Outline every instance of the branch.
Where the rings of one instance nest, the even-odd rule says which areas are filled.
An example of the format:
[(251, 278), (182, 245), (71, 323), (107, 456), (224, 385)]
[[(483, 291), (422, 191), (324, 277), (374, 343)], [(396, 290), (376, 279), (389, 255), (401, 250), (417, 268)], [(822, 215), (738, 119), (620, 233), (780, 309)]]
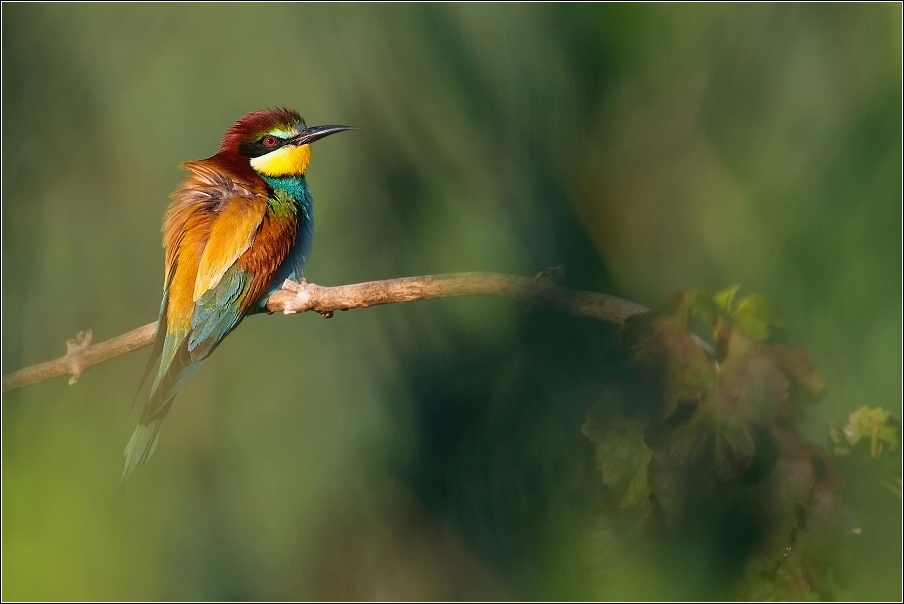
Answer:
[[(310, 283), (286, 281), (281, 289), (270, 296), (267, 306), (268, 311), (289, 314), (314, 311), (329, 319), (335, 310), (347, 310), (385, 304), (470, 295), (492, 295), (545, 304), (556, 310), (578, 316), (614, 323), (623, 323), (628, 317), (647, 311), (645, 307), (623, 299), (598, 293), (575, 290), (556, 285), (541, 274), (534, 278), (492, 273), (456, 273), (452, 274), (402, 278), (332, 287), (325, 287)], [(65, 375), (72, 375), (68, 384), (74, 384), (88, 368), (149, 345), (153, 342), (156, 323), (152, 323), (98, 344), (91, 345), (92, 331), (82, 332), (67, 342), (67, 354), (57, 359), (22, 369), (3, 378), (3, 393)]]

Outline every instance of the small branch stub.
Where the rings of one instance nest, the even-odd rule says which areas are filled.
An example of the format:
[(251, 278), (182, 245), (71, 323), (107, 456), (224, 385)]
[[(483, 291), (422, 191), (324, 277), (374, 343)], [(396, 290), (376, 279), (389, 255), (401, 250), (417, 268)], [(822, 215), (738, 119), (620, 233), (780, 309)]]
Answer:
[(72, 385), (78, 382), (82, 374), (83, 370), (81, 363), (81, 353), (92, 344), (93, 337), (93, 331), (90, 329), (78, 333), (75, 338), (70, 339), (66, 341), (67, 351), (66, 359), (68, 359), (70, 378), (67, 384)]
[(54, 360), (25, 368), (3, 377), (3, 389), (4, 393), (58, 377), (70, 375), (69, 384), (75, 384), (87, 369), (105, 361), (149, 345), (153, 342), (156, 323), (151, 323), (122, 335), (97, 344), (92, 344), (93, 334), (90, 329), (67, 341), (67, 354)]

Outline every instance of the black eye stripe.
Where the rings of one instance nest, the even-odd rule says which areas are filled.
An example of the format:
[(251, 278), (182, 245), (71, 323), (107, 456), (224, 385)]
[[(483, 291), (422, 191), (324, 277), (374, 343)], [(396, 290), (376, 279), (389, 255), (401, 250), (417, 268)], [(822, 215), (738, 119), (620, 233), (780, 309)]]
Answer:
[[(258, 157), (271, 152), (284, 146), (287, 142), (286, 140), (270, 134), (262, 136), (257, 142), (249, 143), (240, 143), (238, 149), (240, 154), (247, 157), (252, 158)], [(277, 143), (272, 146), (265, 145), (264, 141), (269, 138), (273, 138)]]

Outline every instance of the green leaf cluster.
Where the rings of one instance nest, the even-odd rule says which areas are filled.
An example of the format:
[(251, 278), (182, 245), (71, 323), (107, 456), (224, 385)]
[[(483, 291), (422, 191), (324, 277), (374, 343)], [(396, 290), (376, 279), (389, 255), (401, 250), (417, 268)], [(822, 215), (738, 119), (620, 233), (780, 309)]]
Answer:
[(853, 411), (843, 426), (829, 426), (829, 442), (833, 455), (840, 459), (844, 467), (850, 467), (852, 472), (856, 472), (860, 479), (867, 478), (867, 484), (880, 484), (900, 500), (904, 497), (902, 490), (902, 460), (900, 454), (890, 455), (897, 451), (900, 438), (900, 421), (890, 412), (881, 407), (872, 408), (865, 405)]
[(900, 427), (892, 413), (880, 407), (872, 408), (864, 405), (851, 413), (846, 424), (840, 428), (830, 427), (830, 436), (833, 446), (833, 454), (841, 456), (846, 456), (862, 441), (869, 443), (869, 451), (872, 458), (877, 458), (885, 451), (896, 451), (898, 444)]

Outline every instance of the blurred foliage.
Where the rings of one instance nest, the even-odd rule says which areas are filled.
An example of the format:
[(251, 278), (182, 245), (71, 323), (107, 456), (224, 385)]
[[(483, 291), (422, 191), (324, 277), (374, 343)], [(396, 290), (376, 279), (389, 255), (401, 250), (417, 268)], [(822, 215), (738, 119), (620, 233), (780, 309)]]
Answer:
[[(896, 413), (901, 398), (901, 5), (353, 5), (2, 4), (2, 367), (4, 373), (60, 355), (67, 338), (90, 327), (99, 341), (154, 320), (163, 277), (159, 225), (182, 161), (210, 156), (230, 123), (247, 111), (277, 105), (297, 108), (311, 124), (345, 123), (362, 129), (317, 143), (309, 176), (318, 229), (306, 277), (325, 285), (438, 272), (490, 270), (529, 275), (563, 264), (566, 286), (603, 291), (654, 306), (675, 291), (743, 283), (763, 299), (727, 294), (707, 311), (726, 330), (713, 341), (722, 363), (716, 373), (686, 329), (700, 331), (702, 295), (688, 293), (618, 337), (635, 370), (664, 372), (634, 398), (658, 405), (617, 412), (587, 440), (579, 429), (595, 401), (624, 401), (636, 383), (610, 351), (614, 328), (496, 299), (445, 300), (343, 313), (326, 322), (315, 316), (251, 318), (230, 336), (178, 397), (153, 459), (116, 498), (122, 453), (136, 418), (127, 414), (147, 352), (94, 367), (73, 387), (58, 379), (2, 397), (2, 597), (33, 600), (208, 599), (699, 599), (721, 595), (832, 595), (834, 580), (858, 599), (901, 599), (901, 501), (844, 466), (858, 457), (836, 458), (857, 536), (830, 576), (812, 552), (833, 553), (799, 517), (755, 516), (771, 497), (819, 516), (807, 495), (837, 502), (834, 477), (786, 478), (817, 469), (821, 454), (804, 440), (825, 439), (825, 426), (867, 401)], [(626, 547), (605, 577), (580, 546), (590, 524), (619, 538), (594, 540), (595, 555)], [(786, 579), (815, 566), (805, 592), (788, 592)], [(618, 490), (614, 524), (592, 520)], [(808, 402), (818, 378), (826, 380), (820, 406)], [(693, 515), (697, 499), (718, 509), (711, 516)], [(780, 325), (760, 302), (767, 298), (783, 311)], [(779, 553), (796, 527), (791, 553)], [(654, 533), (634, 540), (635, 526)], [(742, 384), (744, 406), (732, 406)]]
[[(797, 600), (841, 596), (827, 565), (843, 534), (846, 509), (839, 496), (842, 481), (826, 452), (802, 439), (790, 420), (793, 410), (822, 394), (822, 380), (804, 351), (751, 338), (741, 326), (727, 327), (724, 315), (746, 318), (757, 316), (764, 330), (772, 313), (750, 311), (769, 307), (763, 295), (750, 295), (734, 305), (735, 287), (705, 301), (700, 294), (678, 294), (654, 311), (628, 320), (618, 339), (611, 367), (622, 366), (603, 400), (584, 425), (584, 432), (595, 444), (598, 467), (610, 496), (590, 536), (591, 552), (611, 552), (636, 547), (639, 540), (652, 538), (663, 551), (690, 547), (720, 572), (707, 586), (706, 599)], [(710, 357), (688, 327), (690, 316), (716, 306), (720, 314), (709, 317), (718, 356)], [(591, 557), (601, 578), (618, 571), (619, 556)]]
[(775, 328), (776, 315), (768, 300), (763, 295), (755, 293), (745, 297), (736, 303), (734, 298), (741, 286), (735, 286), (715, 294), (714, 301), (723, 318), (730, 319), (735, 328), (748, 336), (757, 340), (765, 340), (769, 335), (770, 327)]

